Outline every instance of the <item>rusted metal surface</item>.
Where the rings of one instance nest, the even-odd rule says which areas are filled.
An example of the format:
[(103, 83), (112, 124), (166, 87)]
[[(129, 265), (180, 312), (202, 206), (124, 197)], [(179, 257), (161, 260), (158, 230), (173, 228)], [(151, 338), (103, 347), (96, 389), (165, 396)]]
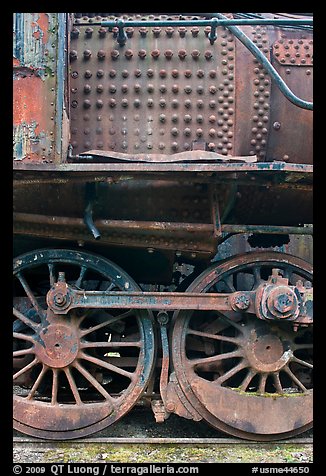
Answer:
[(65, 25), (65, 19), (64, 14), (47, 13), (14, 13), (13, 73), (13, 107), (14, 129), (14, 160), (44, 163), (53, 162), (61, 162), (63, 156), (67, 153), (68, 137), (67, 115), (64, 107), (65, 59), (64, 55)]
[[(14, 371), (14, 386), (20, 376), (29, 372), (30, 380), (27, 391), (22, 389), (14, 394), (14, 428), (30, 435), (52, 439), (66, 439), (87, 435), (113, 423), (131, 409), (143, 392), (152, 371), (154, 355), (154, 336), (149, 312), (137, 313), (121, 309), (113, 315), (103, 312), (93, 317), (87, 313), (71, 315), (69, 319), (56, 317), (37, 297), (33, 277), (36, 273), (41, 281), (47, 278), (48, 283), (53, 283), (56, 275), (61, 280), (60, 268), (69, 266), (69, 276), (77, 287), (83, 286), (83, 281), (88, 274), (88, 286), (105, 286), (110, 288), (137, 289), (136, 284), (120, 269), (108, 261), (92, 255), (61, 250), (45, 250), (22, 256), (15, 261), (14, 270), (16, 298), (14, 310), (14, 321), (16, 325), (14, 333), (14, 356), (16, 360)], [(28, 314), (25, 306), (19, 306), (18, 296), (26, 295), (32, 306)], [(119, 359), (126, 355), (135, 357), (135, 362), (124, 368)], [(16, 362), (26, 355), (33, 357), (28, 364)]]
[[(172, 355), (176, 375), (185, 396), (202, 417), (215, 427), (232, 435), (248, 439), (272, 440), (285, 438), (301, 432), (310, 427), (312, 422), (312, 331), (304, 328), (300, 331), (288, 326), (278, 324), (271, 326), (266, 322), (256, 320), (248, 313), (190, 313), (186, 311), (174, 314), (173, 347)], [(279, 253), (260, 252), (243, 255), (213, 266), (196, 279), (187, 291), (208, 293), (211, 289), (233, 289), (242, 290), (258, 286), (267, 279), (266, 272), (270, 267), (278, 267), (290, 282), (296, 282), (299, 278), (312, 280), (311, 266), (300, 259)]]

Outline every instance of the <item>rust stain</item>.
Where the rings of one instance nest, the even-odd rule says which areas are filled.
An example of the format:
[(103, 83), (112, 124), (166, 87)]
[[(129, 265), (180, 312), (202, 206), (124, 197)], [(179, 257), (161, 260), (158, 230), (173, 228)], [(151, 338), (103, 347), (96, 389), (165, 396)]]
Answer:
[(13, 67), (19, 67), (20, 65), (20, 61), (18, 59), (14, 57), (13, 60)]
[(46, 119), (43, 115), (43, 97), (41, 93), (43, 85), (41, 78), (33, 75), (23, 78), (18, 78), (14, 81), (13, 94), (13, 109), (14, 125), (17, 126), (23, 123), (30, 124), (34, 122), (37, 124), (35, 131), (37, 135), (41, 130), (46, 130)]
[(45, 44), (48, 42), (48, 38), (49, 34), (48, 35), (49, 25), (49, 19), (47, 14), (45, 13), (40, 13), (38, 18), (37, 23), (43, 33), (42, 40), (43, 44)]

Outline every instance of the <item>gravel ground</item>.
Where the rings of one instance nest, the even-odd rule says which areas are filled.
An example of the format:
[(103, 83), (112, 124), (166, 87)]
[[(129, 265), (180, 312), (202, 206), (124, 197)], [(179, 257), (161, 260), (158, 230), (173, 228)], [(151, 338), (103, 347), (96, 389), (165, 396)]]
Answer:
[[(34, 443), (14, 443), (13, 452), (13, 463), (51, 463), (87, 462), (91, 463), (106, 462), (153, 463), (157, 462), (168, 463), (200, 463), (204, 462), (217, 463), (225, 462), (256, 463), (313, 463), (313, 449), (311, 444), (296, 444), (294, 437), (293, 444), (282, 445), (278, 444), (257, 444), (247, 443), (230, 445), (224, 444), (209, 445), (133, 444), (86, 444), (70, 442), (51, 442), (41, 443), (37, 438)], [(115, 425), (91, 436), (102, 437), (129, 437), (140, 438), (153, 437), (216, 438), (227, 438), (227, 435), (218, 432), (203, 422), (192, 422), (172, 414), (168, 420), (161, 424), (156, 424), (152, 412), (144, 408), (136, 408)], [(300, 438), (313, 436), (311, 431), (299, 436)], [(13, 436), (25, 436), (15, 431)]]

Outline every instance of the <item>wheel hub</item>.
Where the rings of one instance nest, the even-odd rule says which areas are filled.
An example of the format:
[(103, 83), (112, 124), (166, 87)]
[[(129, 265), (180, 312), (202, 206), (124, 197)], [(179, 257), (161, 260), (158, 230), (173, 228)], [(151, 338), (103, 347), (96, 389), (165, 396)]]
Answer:
[(274, 372), (278, 371), (286, 365), (290, 358), (291, 351), (284, 349), (284, 346), (281, 340), (277, 335), (271, 334), (256, 337), (249, 341), (247, 348), (247, 357), (253, 369), (259, 372)]
[(79, 340), (75, 331), (68, 325), (60, 323), (58, 324), (51, 324), (40, 332), (39, 337), (39, 345), (37, 346), (36, 355), (45, 365), (55, 368), (64, 368), (73, 362), (78, 354), (79, 346)]

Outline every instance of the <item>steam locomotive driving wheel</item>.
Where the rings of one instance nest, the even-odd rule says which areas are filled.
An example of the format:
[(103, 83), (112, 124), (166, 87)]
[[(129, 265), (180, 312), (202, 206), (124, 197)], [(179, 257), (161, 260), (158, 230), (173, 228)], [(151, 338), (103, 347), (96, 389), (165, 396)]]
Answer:
[(82, 290), (137, 291), (138, 287), (122, 269), (104, 258), (89, 253), (64, 250), (45, 249), (25, 254), (14, 260), (14, 284), (13, 325), (14, 349), (13, 353), (14, 417), (14, 428), (30, 435), (50, 439), (68, 439), (84, 436), (100, 430), (112, 424), (128, 412), (135, 404), (144, 391), (151, 375), (154, 359), (154, 333), (150, 312), (126, 309), (74, 309), (64, 316), (55, 315), (46, 307), (46, 295), (51, 286), (64, 275), (68, 284)]
[[(174, 316), (173, 345), (173, 362), (176, 375), (185, 396), (201, 416), (209, 423), (216, 428), (237, 437), (269, 441), (294, 436), (312, 427), (312, 326), (297, 326), (286, 319), (262, 320), (244, 310), (243, 312), (185, 311), (176, 312)], [(193, 292), (228, 292), (253, 290), (266, 281), (275, 269), (294, 286), (300, 279), (309, 286), (312, 280), (312, 266), (301, 259), (283, 253), (271, 252), (255, 252), (237, 256), (211, 267), (200, 275), (186, 291)]]

